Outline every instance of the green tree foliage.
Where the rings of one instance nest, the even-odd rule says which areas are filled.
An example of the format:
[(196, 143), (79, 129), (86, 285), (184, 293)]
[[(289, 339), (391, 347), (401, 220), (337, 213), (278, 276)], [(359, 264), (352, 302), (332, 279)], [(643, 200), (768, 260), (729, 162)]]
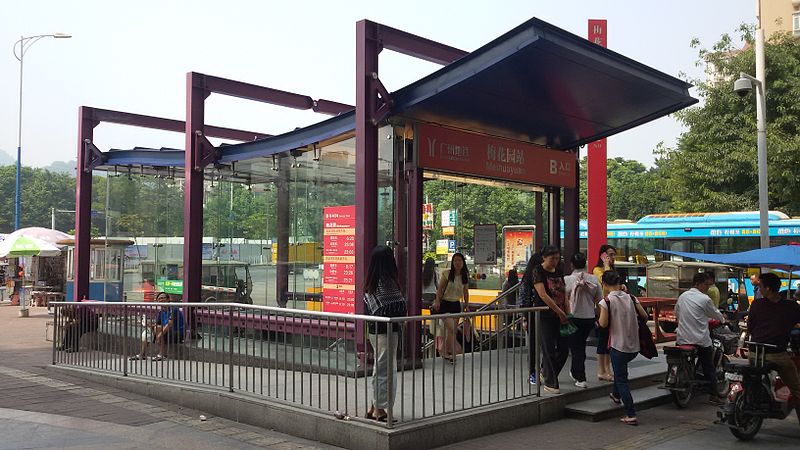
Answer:
[[(697, 87), (702, 104), (675, 114), (688, 129), (680, 138), (676, 148), (662, 151), (663, 164), (669, 167), (668, 185), (673, 195), (674, 209), (680, 211), (724, 211), (757, 209), (756, 100), (753, 94), (741, 98), (731, 90), (733, 82), (741, 72), (755, 74), (755, 59), (753, 45), (738, 51), (730, 35), (725, 35), (710, 49), (700, 48), (699, 53), (701, 62), (706, 62), (717, 75), (706, 80), (691, 80)], [(765, 45), (766, 60), (767, 146), (769, 173), (770, 207), (794, 215), (800, 214), (800, 168), (797, 164), (800, 150), (800, 41), (786, 34), (776, 34)], [(752, 28), (743, 25), (738, 32), (747, 43), (752, 43)]]
[[(43, 169), (23, 167), (21, 174), (21, 212), (20, 223), (22, 227), (37, 226), (50, 227), (51, 221), (51, 208), (66, 210), (73, 210), (75, 203), (75, 178), (67, 174), (57, 173)], [(0, 216), (0, 232), (9, 233), (14, 230), (15, 170), (15, 165), (0, 166), (0, 189), (4, 194), (0, 199), (0, 210), (4, 212)], [(65, 222), (63, 215), (58, 215), (56, 225), (63, 224), (62, 229), (72, 228), (70, 220)]]
[[(653, 168), (648, 169), (640, 162), (617, 157), (607, 161), (607, 214), (608, 220), (626, 219), (635, 221), (648, 214), (668, 212), (671, 200), (669, 194), (663, 186), (665, 169), (662, 161), (658, 160)], [(587, 157), (581, 160), (580, 169), (581, 184), (580, 190), (581, 217), (587, 218)]]

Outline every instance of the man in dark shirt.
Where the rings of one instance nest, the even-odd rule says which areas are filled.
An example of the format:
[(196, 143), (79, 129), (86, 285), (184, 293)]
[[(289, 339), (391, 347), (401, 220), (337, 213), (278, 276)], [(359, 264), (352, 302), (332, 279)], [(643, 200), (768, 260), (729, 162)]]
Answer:
[(796, 399), (800, 402), (800, 380), (795, 365), (786, 351), (789, 342), (791, 330), (800, 322), (800, 306), (797, 302), (781, 299), (779, 292), (781, 283), (777, 275), (770, 273), (760, 274), (759, 278), (761, 291), (764, 297), (755, 301), (751, 306), (748, 321), (748, 329), (751, 334), (751, 341), (773, 345), (777, 348), (766, 348), (766, 361), (773, 363), (778, 366), (777, 371), (783, 381), (789, 388)]

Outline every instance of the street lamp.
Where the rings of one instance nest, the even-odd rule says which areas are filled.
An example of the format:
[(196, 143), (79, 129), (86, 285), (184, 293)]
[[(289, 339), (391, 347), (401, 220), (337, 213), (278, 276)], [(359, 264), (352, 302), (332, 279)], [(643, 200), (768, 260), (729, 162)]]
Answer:
[(767, 104), (764, 91), (764, 82), (743, 72), (739, 74), (739, 79), (733, 83), (733, 91), (737, 93), (740, 97), (744, 97), (753, 90), (753, 84), (756, 88), (756, 118), (758, 134), (758, 203), (760, 236), (761, 238), (761, 248), (769, 248), (769, 192), (767, 188), (767, 127), (765, 118), (767, 109)]
[(22, 130), (23, 83), (23, 63), (24, 55), (31, 46), (43, 38), (50, 37), (60, 39), (71, 38), (72, 35), (65, 33), (50, 34), (38, 35), (26, 37), (22, 36), (19, 40), (15, 42), (13, 49), (13, 53), (15, 57), (19, 62), (19, 109), (18, 132), (18, 142), (16, 168), (15, 201), (15, 230), (20, 228), (20, 205), (21, 191), (20, 187), (21, 173), (21, 152)]

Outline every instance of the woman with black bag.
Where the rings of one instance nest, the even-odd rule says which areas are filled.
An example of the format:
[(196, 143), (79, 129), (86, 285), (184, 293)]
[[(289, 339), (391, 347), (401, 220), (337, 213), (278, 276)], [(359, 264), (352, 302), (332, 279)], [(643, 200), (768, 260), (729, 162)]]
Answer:
[(622, 423), (629, 425), (638, 425), (636, 415), (628, 381), (628, 364), (636, 357), (640, 350), (639, 329), (639, 323), (637, 315), (645, 319), (649, 317), (637, 300), (622, 290), (620, 275), (611, 269), (602, 274), (602, 279), (605, 297), (599, 304), (600, 308), (600, 316), (598, 322), (601, 327), (608, 329), (611, 365), (614, 373), (614, 387), (610, 397), (615, 404), (624, 404), (625, 415), (620, 419)]
[[(391, 374), (388, 368), (390, 360), (395, 363), (400, 329), (397, 323), (388, 324), (369, 321), (367, 325), (369, 341), (374, 351), (374, 361), (372, 382), (373, 402), (367, 413), (366, 418), (381, 421), (387, 421), (386, 409), (392, 407), (396, 393), (396, 365), (393, 363)], [(407, 315), (407, 303), (399, 287), (398, 272), (392, 250), (385, 246), (378, 246), (372, 251), (364, 287), (365, 314), (373, 316), (390, 317), (401, 317)]]

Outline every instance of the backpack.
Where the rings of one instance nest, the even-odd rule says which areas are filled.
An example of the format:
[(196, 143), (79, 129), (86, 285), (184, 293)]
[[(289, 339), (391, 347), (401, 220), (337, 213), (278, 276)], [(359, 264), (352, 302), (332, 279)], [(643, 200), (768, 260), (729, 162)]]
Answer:
[(374, 294), (366, 293), (364, 295), (365, 308), (368, 315), (386, 317), (401, 317), (407, 315), (407, 310), (406, 301), (404, 297), (397, 286), (393, 283), (389, 286), (382, 282), (380, 282)]

